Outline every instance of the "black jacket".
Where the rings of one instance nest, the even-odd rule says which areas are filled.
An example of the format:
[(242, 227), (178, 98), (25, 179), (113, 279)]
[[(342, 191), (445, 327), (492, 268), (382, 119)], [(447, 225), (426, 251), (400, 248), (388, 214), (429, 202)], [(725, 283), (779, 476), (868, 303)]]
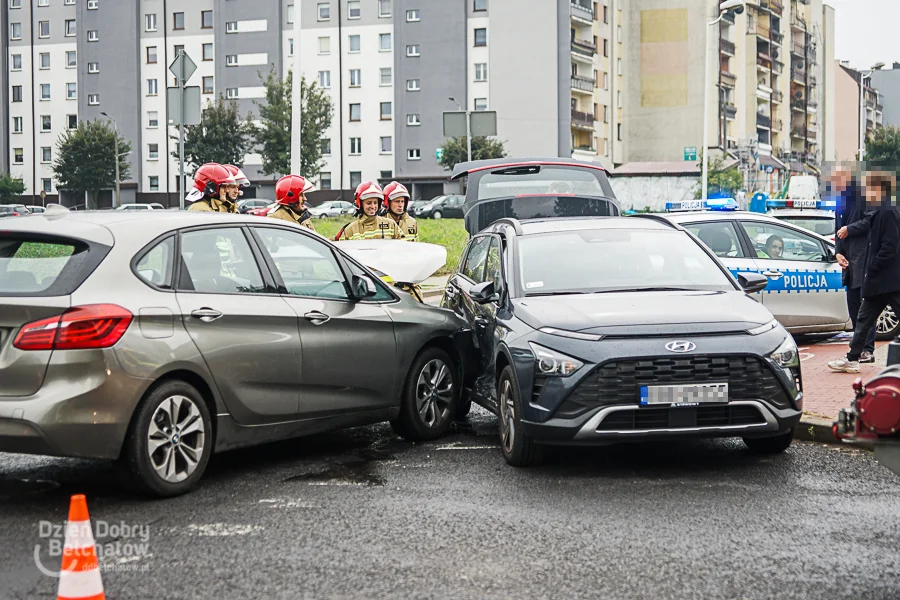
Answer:
[[(871, 211), (867, 212), (865, 205), (856, 185), (852, 184), (843, 195), (836, 212), (835, 227), (835, 252), (844, 256), (851, 264), (844, 274), (844, 285), (852, 289), (860, 288), (863, 284), (865, 268), (867, 241), (871, 223)], [(844, 239), (837, 238), (837, 231), (846, 225), (848, 229), (848, 237)]]
[(863, 299), (888, 293), (900, 291), (900, 211), (894, 208), (881, 208), (872, 214), (865, 266), (866, 270), (862, 290)]

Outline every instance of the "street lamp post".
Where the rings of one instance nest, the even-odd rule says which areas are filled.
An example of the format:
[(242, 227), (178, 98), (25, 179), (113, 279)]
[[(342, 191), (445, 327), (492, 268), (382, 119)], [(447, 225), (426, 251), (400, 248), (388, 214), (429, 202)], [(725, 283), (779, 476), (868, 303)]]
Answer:
[(708, 175), (709, 149), (708, 145), (709, 127), (709, 88), (711, 84), (710, 75), (710, 40), (712, 27), (720, 22), (728, 10), (734, 10), (739, 14), (743, 11), (747, 0), (727, 0), (719, 4), (719, 16), (715, 20), (708, 22), (706, 29), (706, 43), (704, 89), (703, 136), (703, 157), (701, 189), (702, 193), (702, 201), (706, 201), (708, 197)]
[(119, 162), (118, 139), (117, 121), (105, 112), (101, 112), (101, 114), (109, 119), (113, 122), (115, 135), (114, 150), (115, 172), (115, 198), (112, 204), (112, 208), (115, 209), (120, 203), (120, 179)]
[[(472, 160), (472, 146), (471, 123), (471, 113), (467, 108), (465, 112), (466, 116), (467, 159), (470, 163)], [(453, 97), (448, 98), (457, 105), (459, 111), (462, 112), (462, 108), (459, 102)]]

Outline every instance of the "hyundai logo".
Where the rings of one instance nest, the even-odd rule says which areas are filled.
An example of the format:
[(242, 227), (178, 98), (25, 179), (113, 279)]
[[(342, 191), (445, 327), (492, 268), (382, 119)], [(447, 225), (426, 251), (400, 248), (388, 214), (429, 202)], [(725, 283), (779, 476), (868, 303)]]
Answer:
[(691, 352), (696, 349), (696, 345), (692, 342), (688, 341), (673, 341), (666, 344), (665, 348), (671, 352), (680, 353), (686, 353)]

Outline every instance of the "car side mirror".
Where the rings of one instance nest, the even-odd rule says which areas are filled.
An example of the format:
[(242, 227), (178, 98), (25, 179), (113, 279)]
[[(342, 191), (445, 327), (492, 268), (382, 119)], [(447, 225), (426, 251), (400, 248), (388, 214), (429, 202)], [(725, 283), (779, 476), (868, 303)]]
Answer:
[(831, 248), (827, 247), (825, 248), (824, 261), (831, 263), (837, 262), (836, 254)]
[(363, 276), (358, 276), (354, 275), (352, 278), (352, 287), (354, 295), (357, 299), (363, 299), (372, 297), (377, 294), (377, 288), (374, 282), (369, 277)]
[(768, 282), (768, 278), (758, 273), (746, 272), (744, 273), (739, 273), (737, 276), (738, 281), (743, 290), (747, 293), (754, 293), (762, 291), (767, 287)]
[(470, 292), (470, 296), (475, 303), (480, 304), (486, 304), (498, 301), (499, 297), (495, 290), (494, 281), (487, 281), (479, 284), (473, 287)]

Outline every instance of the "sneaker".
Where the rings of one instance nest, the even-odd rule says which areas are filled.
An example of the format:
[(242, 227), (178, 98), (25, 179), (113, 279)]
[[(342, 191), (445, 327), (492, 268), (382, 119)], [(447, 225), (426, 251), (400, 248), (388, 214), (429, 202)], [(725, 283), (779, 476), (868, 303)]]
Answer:
[(828, 362), (828, 367), (834, 371), (846, 373), (860, 373), (859, 361), (850, 361), (844, 357), (840, 359), (835, 360)]
[(861, 353), (859, 360), (860, 363), (874, 363), (875, 359), (874, 354), (866, 351)]

